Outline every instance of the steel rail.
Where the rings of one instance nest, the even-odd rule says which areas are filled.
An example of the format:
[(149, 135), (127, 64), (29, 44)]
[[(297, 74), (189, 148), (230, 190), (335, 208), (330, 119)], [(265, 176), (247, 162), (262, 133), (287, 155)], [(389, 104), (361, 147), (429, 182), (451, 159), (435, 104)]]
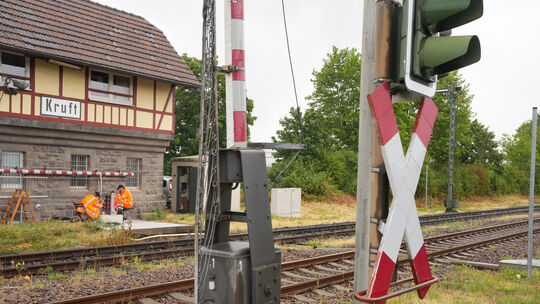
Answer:
[[(193, 239), (182, 243), (184, 247), (174, 247), (170, 249), (160, 246), (150, 251), (143, 246), (137, 246), (136, 249), (147, 249), (143, 252), (122, 252), (115, 249), (114, 254), (107, 254), (100, 256), (99, 250), (92, 256), (78, 256), (71, 254), (68, 250), (60, 252), (60, 257), (68, 260), (58, 261), (59, 257), (55, 256), (53, 261), (47, 263), (29, 264), (25, 264), (21, 270), (21, 266), (16, 266), (17, 263), (21, 263), (19, 259), (4, 260), (3, 264), (10, 264), (15, 266), (0, 268), (0, 274), (8, 277), (23, 273), (26, 274), (38, 274), (40, 269), (50, 267), (56, 271), (63, 271), (79, 269), (83, 266), (101, 267), (112, 266), (120, 264), (124, 261), (137, 257), (141, 258), (146, 261), (155, 260), (193, 254)], [(293, 242), (293, 240), (311, 238), (317, 236), (326, 236), (347, 233), (352, 233), (349, 229), (344, 232), (343, 231), (321, 232), (314, 234), (286, 237), (279, 237), (275, 238), (276, 243), (284, 244)], [(29, 257), (33, 257), (31, 253)], [(180, 244), (177, 241), (176, 245)]]
[[(47, 251), (0, 255), (0, 266), (15, 263), (22, 262), (26, 263), (35, 262), (53, 261), (59, 259), (88, 257), (95, 256), (125, 253), (128, 251), (155, 249), (161, 249), (190, 246), (194, 238), (184, 238), (186, 239), (163, 241), (159, 241), (130, 244), (84, 248), (64, 249)], [(343, 222), (339, 223), (294, 227), (287, 227), (274, 229), (274, 235), (282, 243), (289, 243), (296, 238), (294, 236), (286, 237), (281, 235), (286, 234), (296, 234), (304, 232), (309, 232), (303, 237), (317, 236), (313, 231), (327, 232), (324, 234), (342, 234), (348, 231), (353, 232), (355, 222)], [(496, 209), (463, 213), (438, 214), (425, 216), (420, 216), (420, 221), (423, 226), (440, 222), (443, 220), (468, 219), (479, 216), (493, 216), (502, 214), (527, 212), (527, 207), (511, 207), (513, 208)], [(246, 233), (232, 235), (232, 239), (239, 240), (246, 238)], [(534, 207), (540, 210), (540, 205)]]
[[(334, 284), (338, 284), (349, 279), (354, 277), (354, 271), (351, 271), (333, 275), (322, 278), (318, 278), (281, 287), (281, 295), (295, 294), (305, 292), (317, 288), (325, 287)], [(464, 245), (427, 253), (429, 259), (435, 258), (474, 248), (481, 247), (490, 244), (498, 242), (502, 240), (507, 240), (512, 239), (526, 235), (529, 231), (523, 231), (516, 233), (506, 235)], [(410, 259), (398, 260), (398, 264), (404, 264), (410, 262)], [(343, 254), (352, 253), (354, 256), (354, 251), (341, 253)], [(534, 232), (540, 232), (540, 228), (536, 228)]]
[[(51, 303), (56, 304), (72, 304), (95, 303), (126, 302), (139, 297), (145, 297), (159, 295), (174, 291), (189, 290), (193, 288), (194, 279), (188, 279), (184, 280), (169, 282), (105, 293), (62, 300)], [(305, 292), (314, 289), (336, 284), (352, 279), (354, 276), (354, 271), (347, 271), (338, 274), (334, 274), (323, 278), (318, 278), (307, 281), (284, 286), (281, 287), (281, 295), (289, 295)], [(354, 251), (348, 251), (340, 253), (284, 263), (282, 265), (282, 270), (287, 270), (335, 261), (354, 258)], [(483, 246), (506, 239), (510, 239), (526, 235), (528, 231), (522, 231), (477, 242), (451, 248), (428, 253), (428, 258), (431, 259), (461, 251)], [(409, 259), (399, 260), (398, 264), (409, 262)], [(540, 228), (536, 228), (534, 232), (539, 232)]]
[[(192, 245), (192, 241), (182, 240), (184, 247), (174, 247), (170, 249), (159, 246), (152, 247), (153, 251), (135, 252), (122, 252), (115, 250), (115, 254), (100, 256), (100, 251), (96, 251), (94, 256), (90, 257), (71, 255), (68, 250), (61, 251), (59, 256), (68, 259), (63, 261), (35, 264), (25, 264), (22, 270), (20, 266), (5, 267), (0, 269), (0, 274), (8, 277), (22, 273), (29, 274), (38, 274), (41, 268), (51, 267), (56, 271), (66, 271), (81, 268), (81, 266), (90, 265), (94, 267), (103, 267), (112, 266), (120, 264), (124, 261), (135, 257), (139, 257), (146, 261), (180, 256), (192, 254), (193, 249)], [(476, 234), (487, 231), (498, 229), (506, 229), (526, 224), (526, 221), (522, 221), (481, 228), (432, 237), (426, 238), (425, 243), (434, 242), (438, 240), (457, 238), (466, 234)], [(319, 236), (324, 236), (344, 234), (355, 232), (348, 229), (340, 231), (334, 231), (327, 233), (306, 234), (302, 235), (287, 237), (278, 237), (274, 240), (279, 244), (291, 243), (300, 239), (307, 239)], [(136, 248), (149, 250), (143, 245), (137, 244)], [(16, 265), (15, 260), (11, 260), (9, 264)], [(107, 249), (116, 249), (112, 245)], [(175, 245), (182, 244), (176, 241)], [(4, 263), (8, 262), (4, 259)]]
[(104, 267), (118, 265), (122, 264), (124, 260), (129, 260), (137, 257), (145, 261), (156, 260), (191, 254), (193, 253), (193, 247), (176, 248), (160, 251), (155, 251), (140, 253), (134, 253), (127, 255), (121, 254), (102, 257), (93, 257), (82, 260), (73, 260), (43, 264), (27, 265), (4, 268), (0, 269), (0, 274), (10, 277), (19, 274), (38, 274), (41, 269), (51, 267), (55, 271), (64, 271), (73, 270), (90, 266), (95, 268), (100, 267)]
[[(145, 242), (111, 246), (105, 246), (85, 248), (64, 249), (47, 251), (0, 255), (0, 266), (12, 263), (25, 262), (25, 263), (51, 261), (59, 259), (88, 257), (95, 256), (125, 253), (129, 251), (156, 249), (156, 250), (170, 248), (191, 246), (193, 243), (193, 238), (182, 238), (184, 239), (152, 242)], [(320, 234), (328, 234), (336, 232), (341, 234), (343, 229), (354, 230), (354, 223), (350, 222), (344, 222), (342, 223), (337, 223), (296, 227), (279, 228), (274, 230), (275, 238), (284, 242), (290, 242), (289, 239), (294, 239), (294, 235), (289, 238), (280, 236), (284, 234), (296, 234), (306, 232), (319, 231)], [(236, 240), (247, 238), (247, 234), (243, 233), (231, 235), (231, 239)]]
[[(458, 232), (448, 234), (444, 234), (437, 236), (428, 237), (424, 239), (424, 242), (434, 242), (440, 240), (446, 239), (450, 239), (464, 235), (464, 233), (475, 234), (483, 232), (496, 230), (503, 229), (524, 225), (528, 221), (519, 221), (515, 222), (480, 228), (469, 230)], [(540, 219), (536, 219), (535, 222), (540, 222)]]
[[(187, 290), (192, 289), (194, 285), (193, 279), (183, 280), (163, 283), (111, 292), (62, 300), (50, 303), (59, 304), (73, 304), (113, 302), (120, 301), (128, 301), (138, 297), (157, 295), (172, 291)], [(354, 258), (354, 251), (348, 251), (346, 252), (328, 255), (302, 260), (287, 262), (282, 264), (282, 269), (287, 270), (319, 264), (347, 259)]]
[(140, 297), (145, 297), (163, 294), (169, 292), (193, 289), (194, 283), (193, 278), (184, 280), (161, 283), (140, 287), (111, 292), (80, 297), (50, 302), (56, 304), (78, 304), (123, 302)]

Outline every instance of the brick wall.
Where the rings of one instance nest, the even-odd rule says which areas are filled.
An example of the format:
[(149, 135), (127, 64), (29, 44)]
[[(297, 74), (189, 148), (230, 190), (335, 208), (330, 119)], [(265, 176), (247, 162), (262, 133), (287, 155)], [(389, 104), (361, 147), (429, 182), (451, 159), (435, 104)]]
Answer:
[[(165, 201), (162, 196), (163, 153), (170, 140), (167, 136), (147, 135), (141, 132), (121, 131), (109, 129), (89, 128), (82, 130), (70, 129), (56, 123), (40, 122), (39, 126), (19, 126), (12, 124), (8, 124), (5, 118), (0, 117), (0, 165), (2, 156), (1, 152), (24, 152), (23, 168), (28, 169), (71, 169), (71, 155), (87, 155), (87, 171), (126, 171), (126, 158), (139, 158), (140, 166), (139, 187), (128, 187), (134, 197), (136, 213), (151, 211), (158, 207), (165, 207)], [(32, 198), (33, 206), (40, 204), (42, 217), (70, 217), (74, 210), (72, 201), (80, 201), (85, 195), (99, 190), (98, 177), (88, 177), (86, 188), (75, 188), (70, 185), (71, 177), (61, 177), (57, 176), (39, 179), (34, 176), (26, 179), (25, 186), (30, 191), (30, 195), (38, 197)], [(119, 184), (126, 185), (126, 178), (120, 177), (102, 177), (102, 189), (104, 193), (115, 190)], [(6, 196), (11, 197), (14, 189), (0, 189), (0, 211), (3, 215), (9, 200)]]

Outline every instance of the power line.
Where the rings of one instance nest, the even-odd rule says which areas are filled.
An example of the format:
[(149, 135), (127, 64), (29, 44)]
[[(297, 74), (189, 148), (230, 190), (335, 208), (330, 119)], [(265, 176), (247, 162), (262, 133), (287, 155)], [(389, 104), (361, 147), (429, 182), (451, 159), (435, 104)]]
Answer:
[(295, 97), (297, 109), (297, 117), (300, 134), (301, 139), (301, 143), (304, 144), (303, 128), (302, 123), (300, 109), (299, 105), (296, 85), (294, 73), (291, 53), (290, 48), (286, 18), (284, 2), (284, 0), (281, 0), (282, 6), (283, 19), (284, 23), (285, 33), (287, 45), (288, 54), (290, 66)]

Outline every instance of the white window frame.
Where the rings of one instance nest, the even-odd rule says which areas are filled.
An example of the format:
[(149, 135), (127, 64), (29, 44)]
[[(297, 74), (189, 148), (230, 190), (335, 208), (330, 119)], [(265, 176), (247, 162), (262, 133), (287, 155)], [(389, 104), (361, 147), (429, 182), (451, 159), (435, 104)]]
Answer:
[(1, 85), (3, 85), (6, 78), (10, 78), (20, 80), (27, 81), (29, 84), (28, 88), (24, 89), (27, 91), (31, 91), (31, 88), (33, 84), (30, 82), (30, 57), (29, 57), (24, 54), (13, 52), (0, 50), (0, 73), (3, 73), (1, 72), (2, 64), (2, 53), (6, 53), (19, 56), (24, 56), (25, 58), (25, 76), (19, 76), (10, 74), (8, 77), (8, 75), (4, 76), (5, 75), (0, 74), (0, 77)]
[[(70, 157), (70, 170), (75, 171), (88, 171), (89, 157), (88, 155), (78, 154), (72, 154)], [(70, 188), (77, 189), (86, 189), (88, 185), (88, 180), (87, 176), (72, 176), (70, 179)], [(75, 157), (84, 157), (85, 161), (84, 168), (79, 169), (80, 164), (73, 164), (73, 158)]]
[[(102, 102), (115, 104), (133, 106), (133, 77), (125, 74), (108, 72), (108, 71), (97, 69), (89, 69), (88, 78), (88, 97), (90, 100)], [(91, 88), (91, 81), (92, 83), (91, 76), (93, 71), (108, 74), (109, 78), (108, 85), (109, 89), (107, 90), (108, 94), (108, 97), (100, 96), (93, 94), (94, 90)], [(129, 79), (129, 95), (131, 95), (128, 100), (115, 100), (114, 97), (115, 94), (112, 89), (113, 87), (114, 75), (124, 77)]]
[[(140, 172), (142, 160), (141, 158), (126, 158), (126, 171), (129, 172), (133, 172), (134, 176), (130, 177), (126, 177), (126, 186), (132, 188), (139, 188), (140, 182)], [(129, 165), (129, 161), (136, 161), (137, 168), (131, 168)]]
[[(23, 168), (24, 158), (24, 153), (22, 152), (2, 151), (2, 168), (10, 169), (14, 169), (18, 168), (19, 169)], [(1, 189), (23, 189), (23, 180), (21, 174), (13, 173), (5, 173), (1, 175), (0, 181)], [(8, 154), (15, 155), (19, 155), (19, 164), (14, 166), (10, 166), (5, 163), (5, 159)]]

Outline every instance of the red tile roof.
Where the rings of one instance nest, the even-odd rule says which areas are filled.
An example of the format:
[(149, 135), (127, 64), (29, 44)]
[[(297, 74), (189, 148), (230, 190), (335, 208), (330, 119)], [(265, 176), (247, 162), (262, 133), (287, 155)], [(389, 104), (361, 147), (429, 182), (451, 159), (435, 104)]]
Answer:
[(86, 0), (0, 0), (0, 48), (7, 48), (27, 53), (68, 62), (102, 68), (190, 86), (199, 86), (199, 81), (171, 45), (162, 32), (142, 17)]

